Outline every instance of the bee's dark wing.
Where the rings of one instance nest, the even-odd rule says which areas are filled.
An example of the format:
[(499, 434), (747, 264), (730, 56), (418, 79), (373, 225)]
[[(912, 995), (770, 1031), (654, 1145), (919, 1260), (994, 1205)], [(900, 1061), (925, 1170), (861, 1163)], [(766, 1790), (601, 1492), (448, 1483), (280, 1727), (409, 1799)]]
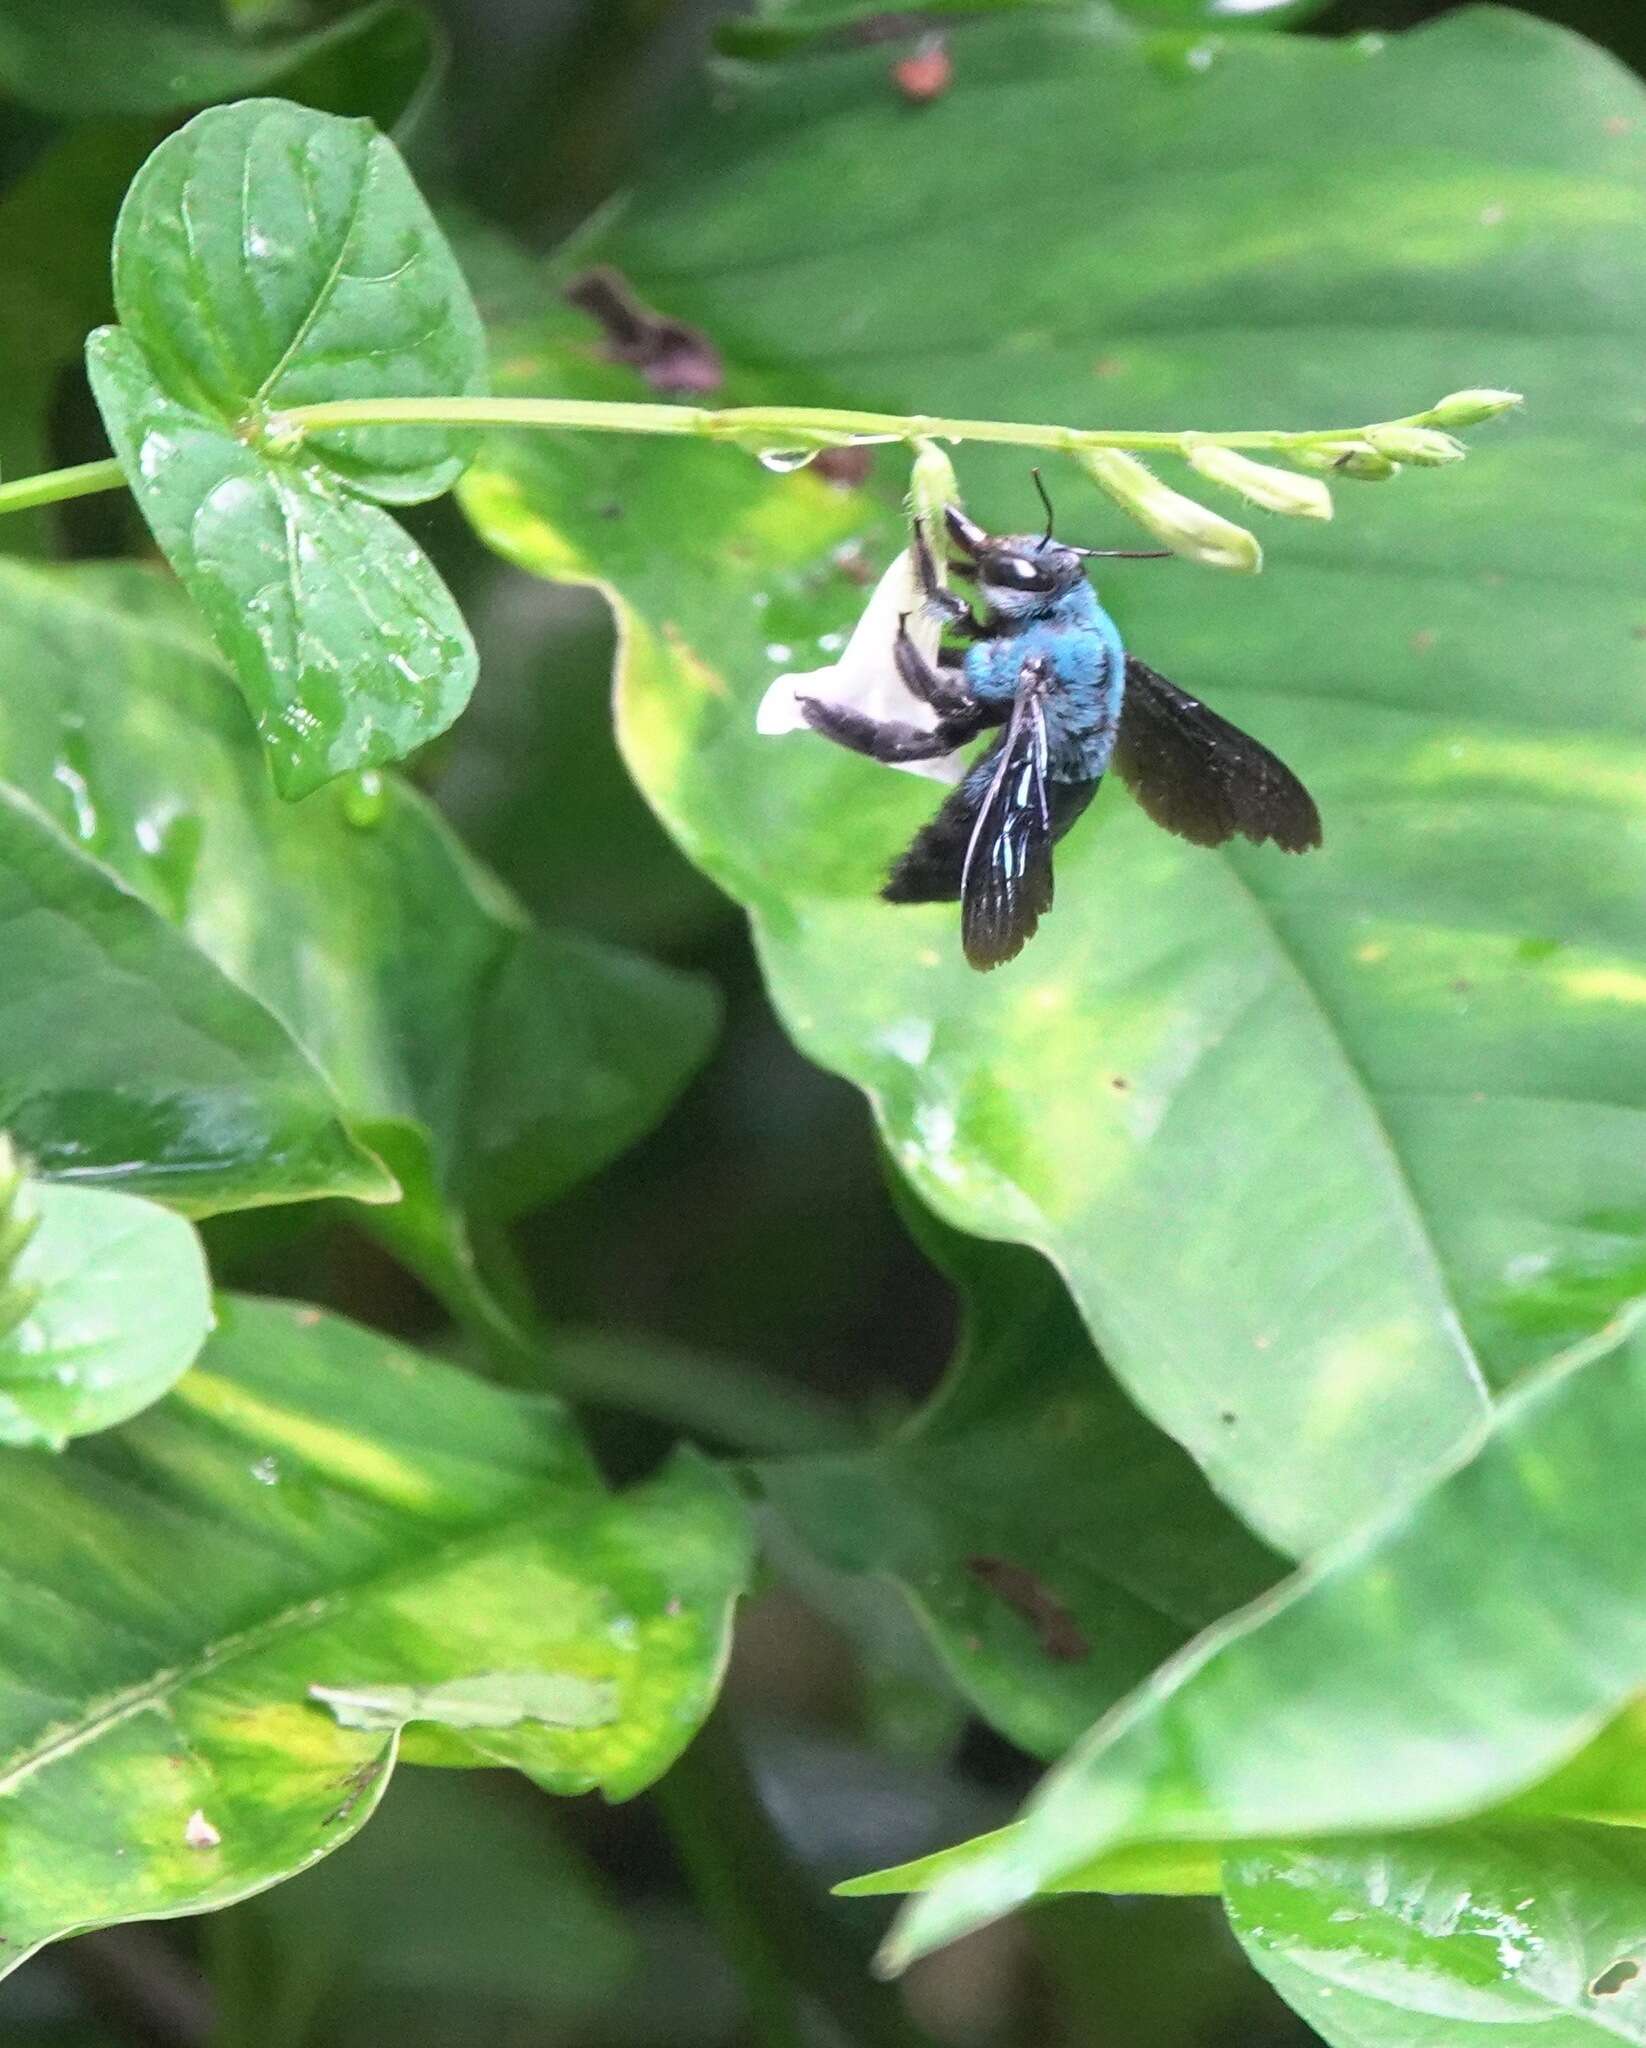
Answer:
[(1031, 657), (1023, 666), (1009, 724), (993, 760), (993, 772), (982, 796), (963, 857), (961, 878), (962, 942), (967, 961), (978, 970), (988, 971), (1014, 958), (1052, 905), (1054, 821), (1047, 776), (1049, 747), (1042, 694), (1053, 678), (1045, 657)]
[(1217, 846), (1239, 834), (1255, 842), (1271, 842), (1292, 853), (1321, 845), (1321, 822), (1314, 801), (1297, 777), (1266, 748), (1132, 656), (1127, 657), (1124, 701), (1113, 760), (1116, 769), (1150, 819), (1196, 845)]

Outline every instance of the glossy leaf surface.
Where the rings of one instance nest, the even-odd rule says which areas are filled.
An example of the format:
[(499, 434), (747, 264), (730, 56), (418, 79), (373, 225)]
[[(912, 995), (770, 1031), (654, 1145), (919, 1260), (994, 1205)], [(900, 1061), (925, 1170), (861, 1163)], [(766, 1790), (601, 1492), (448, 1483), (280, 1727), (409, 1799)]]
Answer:
[(10, 1270), (8, 1285), (24, 1297), (28, 1306), (0, 1336), (0, 1445), (60, 1448), (67, 1439), (119, 1424), (160, 1398), (193, 1362), (211, 1326), (210, 1289), (204, 1254), (190, 1224), (144, 1199), (100, 1189), (34, 1185), (21, 1198), (36, 1227)]
[(869, 28), (893, 11), (900, 23), (907, 19), (910, 37), (925, 22), (933, 32), (945, 28), (950, 17), (1063, 11), (1089, 22), (1107, 25), (1121, 14), (1153, 28), (1192, 30), (1294, 22), (1320, 9), (1323, 0), (1112, 0), (1031, 0), (959, 0), (924, 0), (914, 6), (890, 11), (871, 0), (765, 0), (753, 19), (728, 21), (716, 30), (717, 44), (729, 54), (757, 58), (783, 55), (816, 39), (842, 36)]
[(1052, 1759), (1195, 1633), (1268, 1587), (1283, 1568), (1217, 1501), (1185, 1453), (1138, 1415), (1096, 1357), (1065, 1289), (1041, 1260), (1016, 1248), (984, 1245), (928, 1226), (928, 1249), (966, 1292), (968, 1332), (944, 1390), (914, 1422), (871, 1450), (761, 1464), (764, 1490), (818, 1554), (836, 1569), (893, 1576), (904, 1589), (961, 1688), (989, 1721), (1029, 1752)]
[(1598, 2048), (1613, 2042), (1646, 2043), (1646, 1836), (1633, 1829), (1566, 1828), (1464, 1829), (1384, 1843), (1350, 1844), (1232, 1859), (1225, 1871), (1229, 1916), (1252, 1961), (1332, 2048), (1485, 2048)]
[[(701, 985), (588, 941), (534, 931), (506, 893), (466, 856), (429, 806), (394, 778), (328, 788), (294, 808), (270, 792), (249, 722), (187, 604), (166, 580), (134, 567), (46, 572), (0, 564), (0, 662), (28, 663), (32, 687), (0, 699), (0, 769), (195, 946), (164, 937), (207, 975), (206, 956), (261, 1003), (265, 1031), (280, 1017), (332, 1082), (355, 1130), (394, 1159), (415, 1214), (394, 1216), (451, 1255), (456, 1210), (472, 1204), (497, 1217), (561, 1191), (649, 1128), (702, 1057), (715, 1028), (714, 1004)], [(18, 1139), (36, 1147), (61, 1142), (44, 1114)], [(141, 904), (127, 900), (125, 916), (156, 922)]]
[(1646, 1534), (1646, 1498), (1636, 1486), (1596, 1489), (1595, 1473), (1635, 1471), (1646, 1454), (1646, 1336), (1637, 1331), (1610, 1350), (1585, 1349), (1543, 1371), (1505, 1401), (1490, 1437), (1453, 1475), (1207, 1635), (1107, 1718), (1041, 1785), (1017, 1827), (958, 1862), (910, 1912), (894, 1947), (901, 1961), (1011, 1908), (1100, 1856), (1136, 1842), (1279, 1838), (1422, 1826), (1499, 1806), (1550, 1774), (1594, 1737), (1646, 1684), (1646, 1619), (1638, 1599), (1638, 1556)]
[(382, 1202), (395, 1194), (391, 1176), (345, 1132), (337, 1101), (280, 1022), (177, 934), (160, 915), (81, 849), (8, 780), (0, 762), (0, 947), (7, 969), (0, 991), (0, 1123), (43, 1177), (121, 1185), (196, 1213), (335, 1195)]
[(425, 66), (432, 53), (429, 26), (420, 9), (397, 0), (375, 0), (315, 29), (266, 36), (236, 35), (217, 0), (73, 0), (73, 53), (65, 60), (65, 15), (60, 0), (9, 0), (0, 21), (0, 86), (20, 100), (51, 113), (75, 117), (102, 114), (152, 114), (263, 90), (298, 69), (355, 57), (357, 49), (377, 66)]
[(313, 1309), (227, 1299), (202, 1362), (163, 1403), (117, 1434), (82, 1441), (60, 1459), (18, 1455), (7, 1466), (11, 1536), (1, 1568), (0, 1897), (8, 1961), (75, 1927), (207, 1909), (276, 1881), (338, 1846), (369, 1816), (395, 1757), (393, 1737), (347, 1729), (308, 1695), (311, 1686), (436, 1685), (496, 1670), (566, 1675), (602, 1688), (611, 1709), (597, 1726), (521, 1725), (441, 1737), (440, 1760), (513, 1763), (554, 1791), (631, 1795), (668, 1766), (709, 1708), (725, 1651), (730, 1610), (748, 1567), (745, 1515), (731, 1487), (702, 1461), (680, 1460), (645, 1487), (616, 1500), (600, 1491), (574, 1434), (553, 1405), (514, 1398)]
[(251, 101), (203, 113), (158, 148), (137, 175), (119, 215), (113, 259), (118, 330), (100, 329), (87, 344), (92, 384), (118, 455), (159, 544), (202, 609), (246, 691), (283, 794), (298, 797), (340, 773), (403, 757), (452, 723), (474, 687), (475, 649), (455, 603), (424, 554), (376, 502), (411, 505), (447, 488), (463, 461), (444, 429), (376, 430), (316, 437), (295, 454), (262, 431), (269, 414), (321, 398), (466, 394), (484, 385), (484, 345), (477, 314), (454, 258), (393, 146), (371, 127), (277, 101)]
[[(1326, 819), (1323, 854), (1199, 850), (1165, 836), (1108, 786), (1059, 852), (1057, 909), (1020, 962), (985, 980), (961, 963), (952, 909), (882, 906), (876, 886), (932, 804), (918, 784), (804, 737), (758, 738), (753, 713), (771, 676), (832, 660), (896, 540), (900, 464), (883, 452), (872, 491), (767, 475), (734, 450), (499, 439), (463, 485), (470, 515), (517, 560), (611, 588), (625, 629), (620, 715), (628, 760), (682, 846), (751, 910), (772, 993), (803, 1050), (867, 1090), (897, 1161), (949, 1221), (1038, 1245), (1065, 1276), (1105, 1357), (1139, 1405), (1189, 1448), (1242, 1518), (1281, 1549), (1313, 1550), (1457, 1445), (1483, 1413), (1482, 1369), (1502, 1383), (1646, 1286), (1641, 999), (1646, 987), (1646, 753), (1639, 588), (1612, 565), (1646, 542), (1646, 508), (1622, 449), (1646, 304), (1641, 91), (1597, 53), (1528, 19), (1488, 10), (1374, 48), (1265, 36), (1231, 39), (1204, 67), (1040, 13), (956, 33), (957, 77), (891, 186), (880, 175), (906, 120), (874, 50), (808, 60), (700, 123), (660, 181), (577, 253), (615, 263), (647, 302), (707, 331), (729, 360), (726, 401), (805, 400), (1133, 427), (1294, 424), (1399, 411), (1485, 377), (1532, 394), (1526, 419), (1483, 430), (1467, 465), (1339, 491), (1337, 520), (1277, 526), (1261, 581), (1212, 577), (1178, 564), (1109, 564), (1101, 588), (1143, 657), (1274, 747), (1311, 785)], [(567, 312), (499, 349), (532, 389), (632, 395)], [(1027, 457), (961, 448), (970, 509), (998, 531), (1029, 522)], [(1096, 545), (1130, 538), (1072, 470), (1047, 471), (1067, 537)], [(982, 136), (1005, 132), (983, 207), (960, 207)]]

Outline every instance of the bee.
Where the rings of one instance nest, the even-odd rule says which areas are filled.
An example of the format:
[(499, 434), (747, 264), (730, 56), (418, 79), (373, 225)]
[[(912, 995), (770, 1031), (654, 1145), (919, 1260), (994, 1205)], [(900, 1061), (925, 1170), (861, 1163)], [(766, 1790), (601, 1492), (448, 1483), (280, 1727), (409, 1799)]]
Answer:
[(1055, 541), (1053, 511), (1037, 471), (1035, 480), (1048, 516), (1044, 535), (991, 536), (953, 505), (945, 510), (947, 533), (962, 557), (953, 571), (976, 585), (982, 615), (942, 583), (925, 533), (915, 535), (915, 562), (926, 604), (942, 617), (946, 639), (965, 643), (928, 662), (901, 620), (893, 652), (897, 672), (910, 692), (937, 714), (933, 727), (870, 718), (852, 707), (803, 696), (799, 705), (809, 727), (844, 747), (885, 763), (945, 757), (991, 729), (1004, 728), (893, 866), (880, 894), (893, 903), (960, 902), (964, 957), (977, 970), (990, 971), (1017, 956), (1053, 903), (1053, 849), (1088, 807), (1111, 764), (1151, 820), (1197, 846), (1218, 846), (1237, 835), (1295, 853), (1319, 847), (1323, 835), (1316, 805), (1298, 778), (1269, 750), (1127, 652), (1083, 565), (1094, 556), (1146, 557), (1138, 551), (1081, 549)]

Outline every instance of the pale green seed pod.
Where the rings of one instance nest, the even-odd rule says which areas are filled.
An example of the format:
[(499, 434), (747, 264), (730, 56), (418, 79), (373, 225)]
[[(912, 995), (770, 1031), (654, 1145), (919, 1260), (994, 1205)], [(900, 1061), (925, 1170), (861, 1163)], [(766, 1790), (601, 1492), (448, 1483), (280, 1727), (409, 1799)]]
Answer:
[(1464, 460), (1467, 450), (1452, 435), (1427, 427), (1379, 426), (1366, 429), (1365, 437), (1375, 451), (1397, 462), (1425, 467), (1440, 467)]
[(1193, 443), (1188, 450), (1189, 464), (1197, 473), (1239, 495), (1259, 508), (1285, 516), (1330, 520), (1334, 513), (1328, 486), (1313, 477), (1304, 477), (1257, 462), (1238, 452), (1213, 443)]
[(1362, 481), (1385, 481), (1399, 474), (1399, 465), (1361, 441), (1335, 440), (1304, 444), (1287, 451), (1288, 459), (1301, 467), (1320, 472), (1336, 474)]
[(936, 563), (940, 578), (946, 579), (946, 559), (944, 511), (949, 504), (962, 505), (955, 469), (947, 452), (933, 441), (923, 439), (916, 442), (907, 503), (910, 518), (924, 533)]
[(1118, 450), (1102, 448), (1078, 451), (1077, 460), (1098, 485), (1174, 553), (1205, 566), (1256, 574), (1262, 567), (1262, 548), (1253, 534), (1160, 482), (1140, 460)]
[(1424, 415), (1426, 422), (1443, 429), (1463, 429), (1481, 423), (1518, 408), (1524, 403), (1523, 395), (1515, 392), (1490, 389), (1470, 389), (1451, 394), (1440, 401)]

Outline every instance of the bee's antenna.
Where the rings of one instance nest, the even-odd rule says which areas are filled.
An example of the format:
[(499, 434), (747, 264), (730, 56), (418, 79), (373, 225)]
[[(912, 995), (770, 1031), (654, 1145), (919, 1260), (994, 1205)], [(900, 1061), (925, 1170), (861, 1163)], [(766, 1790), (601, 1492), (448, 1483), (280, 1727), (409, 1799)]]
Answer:
[(1048, 516), (1044, 538), (1049, 544), (1052, 538), (1055, 525), (1055, 514), (1043, 480), (1040, 468), (1036, 466), (1032, 470), (1035, 486)]
[(1103, 558), (1140, 560), (1151, 559), (1170, 559), (1173, 555), (1173, 550), (1136, 550), (1114, 549), (1070, 548), (1069, 551), (1086, 558)]

